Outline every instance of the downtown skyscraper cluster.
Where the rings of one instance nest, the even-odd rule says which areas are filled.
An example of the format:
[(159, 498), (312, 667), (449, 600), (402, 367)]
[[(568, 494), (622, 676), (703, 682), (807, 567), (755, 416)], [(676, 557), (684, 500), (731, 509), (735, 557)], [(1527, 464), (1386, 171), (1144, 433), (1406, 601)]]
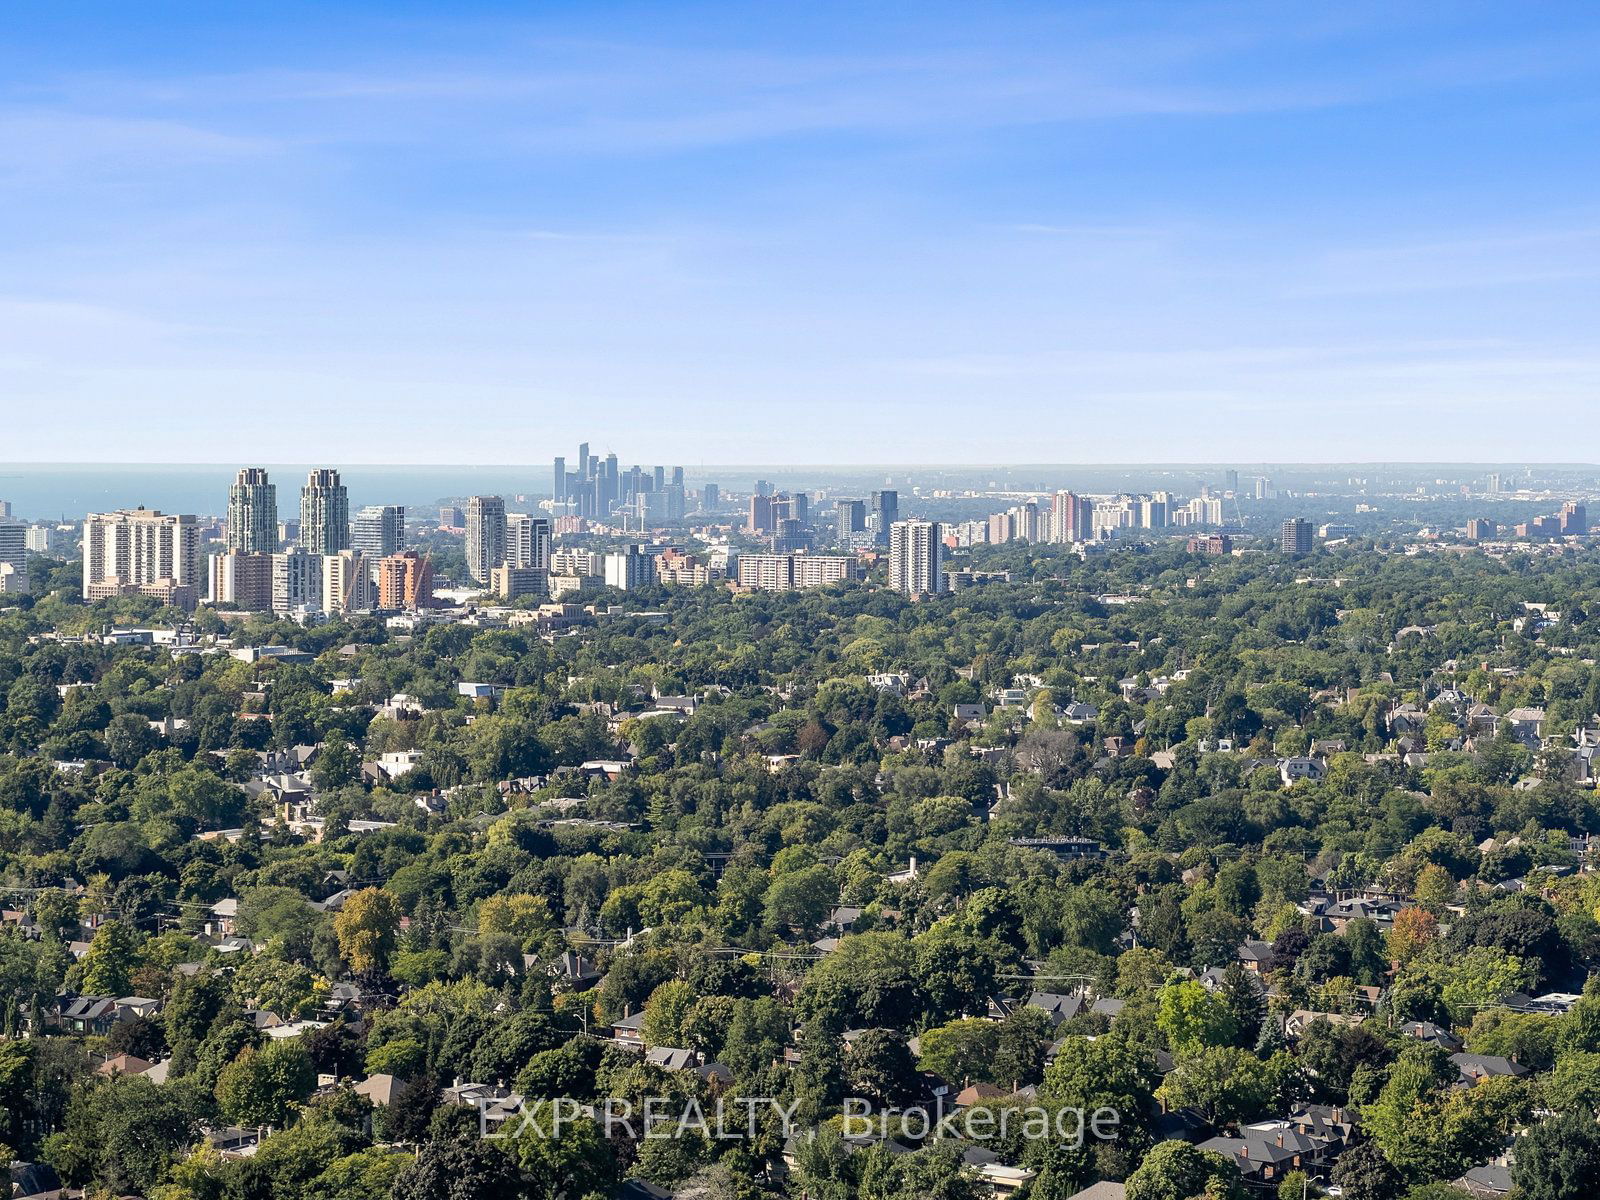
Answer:
[(667, 522), (681, 520), (686, 510), (684, 470), (681, 466), (646, 468), (636, 465), (622, 472), (614, 452), (602, 458), (591, 454), (588, 442), (579, 446), (576, 470), (569, 470), (565, 457), (555, 457), (553, 467), (553, 511), (557, 514), (604, 520), (615, 513), (637, 517), (640, 522)]

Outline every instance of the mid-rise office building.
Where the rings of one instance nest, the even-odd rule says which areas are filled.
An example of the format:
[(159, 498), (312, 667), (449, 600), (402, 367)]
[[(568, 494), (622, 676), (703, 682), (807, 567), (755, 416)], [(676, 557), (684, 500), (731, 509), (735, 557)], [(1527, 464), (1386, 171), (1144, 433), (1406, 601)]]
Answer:
[(801, 520), (793, 518), (785, 518), (777, 521), (773, 532), (772, 547), (775, 553), (796, 553), (809, 549), (811, 545), (811, 533)]
[(546, 580), (550, 597), (554, 600), (559, 600), (564, 596), (578, 592), (588, 587), (595, 586), (598, 581), (595, 577), (551, 572)]
[(525, 569), (547, 570), (553, 547), (551, 523), (550, 518), (526, 514), (516, 514), (509, 520), (508, 533), (507, 562), (514, 566)]
[(819, 587), (856, 578), (859, 568), (855, 557), (837, 555), (781, 554), (739, 555), (735, 569), (739, 586), (750, 590), (783, 591)]
[(940, 525), (936, 522), (908, 520), (895, 522), (890, 529), (889, 583), (892, 588), (918, 598), (942, 591), (942, 572), (943, 546)]
[(357, 551), (370, 562), (398, 553), (404, 548), (406, 529), (406, 508), (399, 505), (365, 506), (357, 512), (352, 524), (351, 548)]
[(506, 565), (521, 569), (548, 570), (552, 545), (550, 522), (548, 518), (513, 512), (507, 518)]
[(871, 493), (869, 518), (878, 545), (889, 545), (890, 529), (898, 520), (898, 493), (894, 490), (882, 490)]
[(1027, 501), (1011, 510), (1012, 518), (1012, 533), (1015, 538), (1030, 542), (1039, 542), (1045, 539), (1045, 532), (1041, 527), (1044, 519), (1038, 504), (1033, 501)]
[(319, 469), (311, 471), (301, 493), (299, 547), (306, 552), (318, 556), (336, 554), (350, 548), (350, 531), (348, 495), (337, 470)]
[(986, 520), (973, 520), (946, 524), (943, 529), (946, 546), (967, 547), (989, 543), (990, 522)]
[(11, 563), (18, 571), (26, 572), (29, 549), (28, 541), (29, 527), (23, 523), (6, 517), (0, 517), (0, 562)]
[(1560, 531), (1563, 535), (1586, 535), (1589, 529), (1585, 505), (1575, 502), (1565, 503), (1559, 513)]
[(201, 584), (200, 537), (195, 517), (140, 508), (88, 515), (84, 523), (83, 548), (83, 596), (86, 601), (127, 594), (149, 595), (166, 603), (193, 608)]
[(228, 550), (250, 553), (271, 553), (279, 550), (279, 536), (276, 488), (269, 480), (268, 474), (263, 468), (247, 468), (239, 471), (229, 493), (225, 535), (225, 544)]
[(627, 546), (623, 551), (604, 555), (603, 576), (606, 586), (628, 591), (655, 582), (654, 558), (642, 546)]
[(1120, 530), (1134, 527), (1137, 523), (1135, 509), (1127, 500), (1121, 500), (1094, 504), (1091, 514), (1091, 540), (1099, 541), (1117, 536)]
[(383, 609), (411, 611), (428, 608), (432, 603), (432, 573), (430, 560), (415, 551), (403, 551), (380, 560), (378, 566), (378, 606)]
[(1049, 541), (1059, 544), (1087, 541), (1093, 536), (1095, 504), (1069, 490), (1062, 490), (1055, 493), (1051, 503)]
[(498, 496), (474, 496), (469, 499), (466, 516), (466, 537), (465, 551), (469, 575), (476, 583), (488, 585), (492, 569), (506, 563), (507, 518), (503, 499)]
[(601, 577), (604, 572), (604, 555), (600, 552), (579, 548), (563, 548), (552, 552), (550, 570), (553, 575), (588, 577)]
[(9, 512), (4, 516), (0, 516), (0, 592), (15, 594), (23, 593), (29, 590), (28, 559), (28, 526), (9, 518)]
[(492, 569), (490, 576), (490, 590), (499, 598), (509, 600), (525, 595), (547, 595), (549, 574), (544, 568), (520, 567), (507, 563)]
[(272, 554), (272, 591), (271, 606), (274, 612), (285, 613), (320, 610), (322, 602), (322, 574), (323, 556), (301, 549)]
[(705, 560), (696, 555), (686, 554), (675, 548), (670, 548), (655, 557), (656, 578), (661, 583), (678, 586), (703, 586), (712, 582), (718, 577), (718, 572)]
[(1498, 529), (1497, 524), (1494, 520), (1486, 518), (1475, 518), (1468, 521), (1466, 530), (1468, 538), (1477, 541), (1491, 540), (1495, 538)]
[(1313, 549), (1313, 527), (1310, 521), (1296, 517), (1284, 521), (1281, 528), (1280, 541), (1280, 550), (1284, 555), (1302, 555), (1311, 553)]
[(273, 557), (271, 553), (231, 550), (212, 556), (209, 561), (209, 602), (214, 605), (228, 604), (247, 612), (260, 612), (272, 609)]
[(322, 563), (322, 588), (321, 611), (331, 614), (346, 614), (371, 608), (369, 568), (359, 551), (347, 550), (335, 555), (324, 556)]
[(1223, 503), (1221, 499), (1210, 497), (1195, 497), (1185, 506), (1176, 510), (1174, 514), (1178, 519), (1173, 523), (1189, 525), (1219, 525), (1223, 523)]

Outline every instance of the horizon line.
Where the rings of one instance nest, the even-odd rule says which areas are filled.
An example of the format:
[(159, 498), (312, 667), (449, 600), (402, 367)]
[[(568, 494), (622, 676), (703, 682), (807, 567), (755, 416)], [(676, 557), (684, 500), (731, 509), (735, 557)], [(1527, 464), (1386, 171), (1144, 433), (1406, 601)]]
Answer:
[[(1495, 467), (1600, 469), (1600, 463), (1571, 460), (1338, 459), (1320, 460), (1259, 459), (1247, 460), (1085, 461), (1029, 462), (901, 462), (695, 463), (695, 471), (768, 469), (795, 470), (832, 469), (956, 470), (1089, 468), (1100, 469), (1216, 467), (1220, 468), (1283, 467), (1325, 468), (1330, 467)], [(298, 467), (330, 461), (325, 458), (299, 462), (238, 459), (226, 462), (203, 460), (118, 460), (0, 461), (0, 468), (160, 468), (167, 467), (240, 469), (243, 465), (270, 468)], [(505, 463), (404, 461), (344, 461), (330, 469), (379, 467), (494, 470), (551, 469), (554, 456), (548, 461)]]

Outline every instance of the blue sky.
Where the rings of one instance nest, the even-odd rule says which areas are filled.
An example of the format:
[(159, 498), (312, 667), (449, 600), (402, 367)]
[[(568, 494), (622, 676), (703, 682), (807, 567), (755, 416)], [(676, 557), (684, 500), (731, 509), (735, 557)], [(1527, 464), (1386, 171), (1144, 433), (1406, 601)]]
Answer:
[(1592, 4), (669, 4), (174, 4), (9, 4), (0, 47), (0, 460), (539, 462), (585, 438), (632, 461), (840, 463), (1516, 459), (1587, 459), (1600, 401), (1600, 9)]

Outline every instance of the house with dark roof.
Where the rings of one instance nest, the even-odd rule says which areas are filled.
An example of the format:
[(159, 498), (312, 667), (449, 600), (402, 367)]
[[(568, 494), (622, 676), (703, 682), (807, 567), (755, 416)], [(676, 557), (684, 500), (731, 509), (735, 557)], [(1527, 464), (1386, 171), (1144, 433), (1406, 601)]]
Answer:
[(1234, 1162), (1246, 1182), (1267, 1185), (1275, 1184), (1287, 1172), (1298, 1169), (1311, 1170), (1331, 1161), (1342, 1147), (1300, 1132), (1290, 1121), (1268, 1121), (1244, 1127), (1235, 1136), (1221, 1135), (1200, 1143), (1199, 1149), (1213, 1151)]
[(1028, 999), (1026, 1006), (1043, 1010), (1050, 1018), (1052, 1026), (1057, 1026), (1075, 1017), (1083, 1007), (1084, 997), (1080, 994), (1067, 995), (1043, 992), (1035, 992)]
[(78, 996), (70, 999), (62, 998), (65, 1002), (60, 1011), (59, 1026), (73, 1033), (105, 1035), (117, 1019), (117, 1003), (111, 997)]
[(1395, 1032), (1404, 1037), (1413, 1037), (1439, 1046), (1451, 1053), (1456, 1053), (1462, 1050), (1463, 1042), (1449, 1030), (1427, 1021), (1410, 1021), (1397, 1026)]
[(1329, 1157), (1336, 1155), (1349, 1141), (1355, 1128), (1354, 1115), (1342, 1106), (1317, 1104), (1302, 1104), (1293, 1109), (1287, 1119), (1288, 1124), (1299, 1133), (1327, 1143)]
[(645, 1056), (646, 1062), (669, 1071), (689, 1070), (698, 1064), (698, 1056), (695, 1051), (689, 1049), (660, 1046), (654, 1046), (647, 1050)]
[(1493, 1163), (1471, 1168), (1455, 1181), (1453, 1185), (1478, 1200), (1498, 1200), (1513, 1189), (1510, 1167)]
[(12, 1200), (57, 1200), (64, 1195), (63, 1185), (54, 1168), (47, 1164), (16, 1161), (9, 1165), (9, 1195)]
[(1272, 969), (1273, 955), (1272, 943), (1253, 939), (1247, 939), (1238, 947), (1237, 956), (1239, 961), (1245, 969), (1255, 974), (1261, 974)]
[(1395, 916), (1407, 906), (1399, 900), (1362, 897), (1358, 896), (1328, 904), (1319, 914), (1321, 928), (1326, 931), (1342, 932), (1351, 921), (1358, 919), (1372, 920), (1382, 931), (1392, 927)]
[(1093, 1013), (1103, 1015), (1114, 1021), (1121, 1013), (1127, 1001), (1117, 997), (1102, 997), (1095, 1000), (1089, 1009)]
[[(593, 962), (574, 950), (567, 950), (547, 967), (547, 974), (558, 989), (574, 991), (584, 991), (598, 983), (604, 975)], [(531, 966), (532, 962), (526, 962), (526, 966)]]
[(1450, 1060), (1458, 1067), (1461, 1075), (1459, 1086), (1472, 1086), (1486, 1079), (1498, 1077), (1524, 1077), (1530, 1074), (1529, 1069), (1508, 1058), (1498, 1056), (1457, 1053), (1450, 1056)]

